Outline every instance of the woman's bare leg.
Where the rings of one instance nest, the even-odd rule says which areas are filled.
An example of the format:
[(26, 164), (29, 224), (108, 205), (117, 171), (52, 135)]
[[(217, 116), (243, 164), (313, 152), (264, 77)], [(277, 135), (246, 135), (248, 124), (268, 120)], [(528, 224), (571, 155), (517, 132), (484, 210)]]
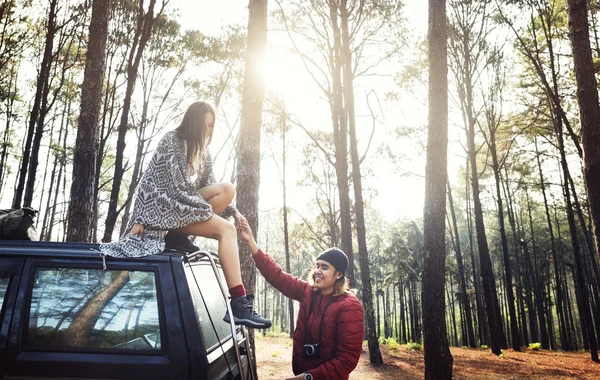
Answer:
[[(254, 328), (268, 328), (272, 325), (271, 321), (260, 316), (255, 310), (251, 302), (246, 298), (241, 277), (237, 239), (237, 232), (233, 224), (215, 214), (207, 220), (180, 228), (176, 230), (182, 234), (200, 236), (218, 240), (218, 254), (231, 297), (231, 309), (234, 323), (248, 326)], [(211, 204), (216, 213), (223, 211), (231, 202), (235, 193), (233, 185), (224, 183), (204, 187), (199, 193)], [(231, 322), (231, 317), (228, 310), (223, 319), (227, 324)]]
[(224, 209), (230, 205), (235, 195), (235, 189), (231, 183), (222, 182), (224, 183), (218, 183), (207, 186), (199, 190), (200, 195), (212, 206), (214, 212), (217, 214), (221, 213)]
[(218, 254), (228, 287), (230, 289), (242, 284), (237, 239), (237, 233), (234, 225), (226, 220), (217, 215), (214, 215), (206, 221), (196, 223), (177, 229), (177, 231), (187, 235), (192, 235), (215, 239), (218, 241)]

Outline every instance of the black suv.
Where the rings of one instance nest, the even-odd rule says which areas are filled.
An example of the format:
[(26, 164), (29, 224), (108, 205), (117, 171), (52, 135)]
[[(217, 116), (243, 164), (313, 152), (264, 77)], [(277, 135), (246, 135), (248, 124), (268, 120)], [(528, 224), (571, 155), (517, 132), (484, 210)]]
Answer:
[[(142, 258), (122, 259), (106, 258), (106, 270), (95, 244), (0, 241), (0, 379), (218, 379), (245, 378), (249, 368), (247, 352), (242, 344), (244, 332), (237, 328), (236, 340), (232, 339), (231, 326), (223, 321), (227, 307), (208, 256), (199, 253), (190, 256), (174, 251)], [(241, 353), (239, 363), (235, 352)]]

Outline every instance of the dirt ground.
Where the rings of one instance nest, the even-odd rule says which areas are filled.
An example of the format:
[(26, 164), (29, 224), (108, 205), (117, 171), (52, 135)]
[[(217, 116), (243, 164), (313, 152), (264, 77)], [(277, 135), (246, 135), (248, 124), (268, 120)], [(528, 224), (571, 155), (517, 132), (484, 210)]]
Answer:
[[(458, 379), (595, 379), (600, 379), (600, 364), (592, 363), (587, 352), (568, 353), (551, 351), (535, 351), (527, 349), (521, 353), (505, 349), (503, 357), (497, 357), (488, 349), (450, 348), (454, 359), (453, 368), (453, 378)], [(349, 379), (375, 379), (379, 380), (396, 379), (422, 379), (424, 364), (422, 351), (409, 350), (406, 345), (400, 345), (397, 349), (393, 350), (384, 345), (380, 345), (382, 352), (384, 364), (380, 366), (370, 365), (367, 349), (365, 342), (359, 364)], [(284, 337), (263, 337), (256, 334), (258, 376), (261, 380), (282, 379), (292, 376), (291, 365), (292, 348), (291, 339)]]

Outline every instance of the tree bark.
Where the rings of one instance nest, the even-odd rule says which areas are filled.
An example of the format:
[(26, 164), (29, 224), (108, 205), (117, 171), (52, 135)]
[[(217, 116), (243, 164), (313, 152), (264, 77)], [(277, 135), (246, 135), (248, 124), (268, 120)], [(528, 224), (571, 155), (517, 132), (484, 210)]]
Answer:
[(600, 127), (599, 123), (600, 117), (600, 105), (599, 105), (597, 84), (590, 44), (589, 27), (587, 4), (585, 0), (567, 0), (569, 19), (569, 34), (571, 41), (573, 56), (581, 125), (581, 137), (584, 154), (583, 158), (584, 164), (584, 177), (587, 191), (592, 227), (595, 239), (596, 252), (600, 254)]
[(540, 154), (538, 150), (537, 137), (534, 141), (536, 150), (536, 156), (538, 171), (540, 178), (540, 185), (543, 197), (546, 218), (551, 245), (552, 258), (554, 267), (555, 287), (555, 293), (556, 307), (559, 325), (559, 330), (561, 346), (561, 350), (570, 351), (571, 349), (571, 344), (567, 334), (567, 330), (563, 302), (563, 284), (560, 278), (560, 271), (554, 233), (546, 192), (545, 180), (542, 171), (542, 167), (540, 158)]
[(93, 218), (95, 163), (98, 145), (98, 122), (99, 118), (105, 66), (105, 54), (108, 31), (109, 0), (94, 0), (92, 6), (92, 16), (89, 31), (89, 38), (81, 97), (81, 107), (74, 153), (73, 170), (68, 217), (67, 241), (76, 242), (91, 242)]
[(505, 225), (504, 214), (504, 208), (500, 186), (501, 182), (500, 175), (500, 164), (497, 156), (496, 135), (496, 131), (495, 120), (495, 116), (488, 117), (489, 141), (489, 146), (492, 159), (492, 166), (494, 174), (498, 211), (498, 218), (504, 266), (505, 280), (505, 286), (508, 306), (512, 348), (516, 351), (521, 351), (521, 338), (519, 333), (515, 303), (515, 298), (513, 290), (513, 279), (510, 259), (508, 247), (508, 242)]
[(470, 303), (468, 295), (461, 247), (454, 206), (451, 187), (448, 183), (447, 196), (448, 196), (449, 208), (451, 215), (452, 225), (456, 241), (455, 247), (459, 277), (459, 281), (461, 296), (460, 298), (465, 312), (468, 342), (468, 346), (472, 348), (476, 348), (475, 338)]
[[(111, 242), (112, 236), (118, 215), (119, 194), (125, 169), (124, 165), (125, 139), (126, 133), (129, 127), (129, 115), (134, 87), (136, 82), (139, 65), (144, 51), (152, 32), (153, 25), (156, 19), (154, 16), (154, 9), (156, 0), (150, 0), (147, 12), (144, 14), (143, 6), (140, 7), (139, 11), (137, 27), (133, 40), (133, 47), (131, 48), (127, 66), (127, 82), (125, 96), (123, 100), (123, 106), (119, 125), (116, 149), (115, 164), (112, 187), (107, 215), (105, 223), (105, 229), (102, 242)], [(143, 5), (143, 0), (139, 3)]]
[(429, 70), (429, 118), (425, 182), (424, 229), (424, 237), (423, 248), (424, 256), (422, 284), (423, 335), (425, 367), (425, 379), (451, 379), (453, 359), (449, 349), (445, 319), (445, 298), (444, 294), (446, 249), (445, 242), (446, 185), (447, 177), (448, 106), (447, 32), (446, 19), (446, 0), (429, 0), (428, 36), (429, 40), (428, 52)]
[[(286, 138), (287, 126), (287, 116), (283, 110), (280, 119), (280, 124), (282, 135), (282, 180), (283, 202), (283, 224), (284, 242), (285, 254), (286, 272), (291, 274), (291, 263), (290, 265), (291, 254), (289, 244), (288, 212), (287, 203), (287, 189), (286, 174), (287, 142)], [(289, 316), (289, 334), (290, 338), (293, 338), (294, 326), (294, 306), (293, 301), (290, 297), (288, 300)]]
[[(348, 21), (349, 17), (346, 0), (341, 0), (340, 5), (341, 33), (341, 61), (343, 70), (343, 96), (345, 108), (342, 112), (346, 113), (350, 135), (350, 145), (355, 206), (356, 228), (359, 252), (360, 271), (362, 286), (362, 301), (364, 309), (366, 330), (366, 334), (368, 342), (370, 360), (371, 364), (382, 364), (382, 359), (378, 339), (375, 333), (375, 321), (372, 298), (373, 297), (366, 239), (366, 234), (360, 162), (358, 151), (354, 104), (353, 72)], [(386, 325), (383, 333), (388, 334)], [(354, 264), (349, 258), (349, 266)], [(384, 307), (385, 316), (387, 314)], [(384, 321), (388, 319), (384, 317)]]
[(330, 52), (332, 83), (330, 103), (334, 137), (336, 178), (338, 187), (340, 210), (341, 236), (341, 247), (348, 257), (349, 263), (347, 274), (350, 284), (355, 286), (354, 260), (352, 242), (352, 231), (350, 206), (348, 166), (348, 124), (347, 113), (344, 107), (344, 100), (342, 74), (344, 62), (341, 32), (338, 22), (338, 2), (329, 0), (328, 3), (330, 12), (329, 16), (333, 30), (333, 45)]
[[(237, 208), (247, 219), (252, 230), (258, 231), (258, 200), (260, 181), (260, 144), (262, 120), (262, 113), (265, 89), (261, 65), (265, 53), (267, 40), (267, 0), (250, 0), (247, 41), (247, 52), (244, 75), (240, 129), (237, 148)], [(255, 289), (256, 268), (251, 260), (242, 260), (241, 265), (242, 279), (249, 293), (253, 293)], [(250, 257), (250, 252), (245, 244), (240, 244), (240, 258)], [(252, 349), (254, 349), (254, 332), (251, 328), (249, 338)], [(252, 365), (256, 369), (255, 359)]]
[(589, 296), (584, 273), (583, 263), (573, 208), (568, 180), (569, 176), (569, 170), (565, 155), (562, 130), (558, 122), (557, 131), (558, 143), (560, 155), (560, 162), (563, 173), (563, 179), (564, 183), (563, 188), (566, 204), (569, 229), (571, 236), (571, 242), (573, 249), (573, 256), (575, 263), (574, 274), (576, 291), (579, 295), (578, 303), (581, 325), (584, 336), (584, 345), (587, 336), (588, 347), (590, 351), (592, 361), (598, 362), (598, 347), (591, 314), (588, 301)]
[[(14, 195), (12, 207), (16, 209), (21, 207), (26, 181), (28, 176), (31, 158), (31, 153), (34, 135), (44, 95), (48, 93), (48, 83), (53, 55), (54, 37), (57, 30), (56, 21), (58, 0), (51, 0), (49, 9), (47, 27), (43, 57), (40, 68), (37, 80), (36, 91), (30, 115), (19, 175), (18, 183)], [(30, 204), (24, 204), (24, 206), (30, 206)]]
[(65, 345), (71, 347), (86, 347), (89, 342), (89, 338), (103, 310), (129, 281), (129, 271), (122, 271), (120, 272), (115, 272), (110, 283), (104, 286), (86, 302), (73, 318), (73, 320), (69, 326), (65, 335)]
[(11, 144), (9, 140), (11, 128), (11, 121), (13, 118), (14, 103), (17, 98), (17, 73), (10, 75), (8, 86), (7, 85), (8, 91), (5, 109), (5, 119), (6, 123), (1, 144), (0, 163), (0, 194), (5, 183), (6, 173), (5, 166), (8, 159), (8, 149)]

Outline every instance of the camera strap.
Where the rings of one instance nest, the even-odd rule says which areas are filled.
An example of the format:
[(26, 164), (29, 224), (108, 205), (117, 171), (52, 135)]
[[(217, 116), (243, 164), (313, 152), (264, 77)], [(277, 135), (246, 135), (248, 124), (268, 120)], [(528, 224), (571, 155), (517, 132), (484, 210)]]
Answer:
[[(309, 329), (308, 323), (313, 312), (317, 297), (313, 296), (311, 300), (311, 304), (306, 325), (304, 340), (303, 344), (306, 344), (309, 333), (314, 325), (314, 320)], [(323, 320), (328, 308), (335, 298), (332, 294), (324, 310), (320, 320), (319, 327), (319, 331), (317, 341), (320, 346), (320, 341), (323, 324)], [(323, 296), (321, 293), (321, 300)]]

